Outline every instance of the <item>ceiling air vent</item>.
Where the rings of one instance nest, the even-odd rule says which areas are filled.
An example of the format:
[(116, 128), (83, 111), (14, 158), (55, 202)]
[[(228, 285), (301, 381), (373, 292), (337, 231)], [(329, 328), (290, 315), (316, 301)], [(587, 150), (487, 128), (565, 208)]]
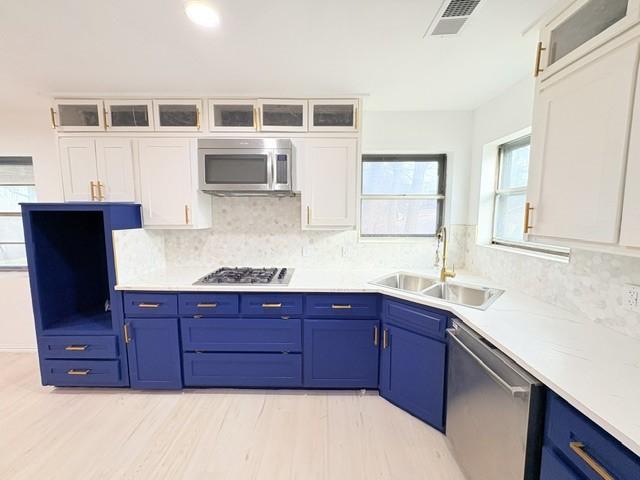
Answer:
[(454, 35), (459, 34), (461, 30), (469, 18), (481, 1), (482, 0), (446, 0), (436, 16), (431, 23), (425, 35), (440, 36)]

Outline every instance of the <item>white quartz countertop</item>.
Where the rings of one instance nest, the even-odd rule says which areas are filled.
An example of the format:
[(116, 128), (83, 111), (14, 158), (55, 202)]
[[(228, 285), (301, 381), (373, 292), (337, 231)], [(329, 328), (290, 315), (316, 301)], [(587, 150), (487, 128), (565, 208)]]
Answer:
[[(597, 324), (581, 316), (472, 276), (459, 274), (455, 281), (502, 288), (507, 291), (485, 311), (451, 304), (435, 298), (376, 286), (368, 282), (394, 272), (390, 270), (330, 270), (296, 269), (289, 286), (216, 285), (194, 286), (195, 280), (215, 269), (208, 267), (198, 268), (169, 268), (153, 272), (116, 286), (117, 290), (144, 291), (242, 291), (327, 292), (377, 292), (394, 297), (450, 311), (576, 408), (619, 440), (636, 454), (640, 454), (640, 341)], [(414, 272), (435, 275), (435, 271)]]

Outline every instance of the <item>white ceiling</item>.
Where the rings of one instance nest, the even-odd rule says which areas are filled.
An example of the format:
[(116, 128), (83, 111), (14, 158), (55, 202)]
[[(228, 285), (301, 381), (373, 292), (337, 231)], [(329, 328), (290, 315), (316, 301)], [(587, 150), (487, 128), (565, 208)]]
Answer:
[(478, 106), (531, 72), (537, 33), (522, 34), (558, 0), (484, 0), (461, 34), (453, 38), (421, 37), (442, 4), (442, 0), (211, 0), (222, 16), (222, 26), (214, 32), (193, 25), (185, 16), (181, 0), (0, 0), (0, 97), (9, 100), (26, 91), (42, 94), (231, 95), (291, 96), (368, 94), (367, 108), (374, 110), (466, 110)]

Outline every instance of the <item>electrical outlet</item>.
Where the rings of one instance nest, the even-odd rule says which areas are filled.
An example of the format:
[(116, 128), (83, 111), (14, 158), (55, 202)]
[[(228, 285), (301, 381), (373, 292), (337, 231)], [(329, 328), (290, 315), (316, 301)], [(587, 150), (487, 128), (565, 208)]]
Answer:
[(355, 255), (355, 251), (354, 247), (350, 246), (342, 246), (342, 256), (345, 257), (352, 257)]
[(628, 284), (624, 286), (623, 297), (623, 307), (627, 310), (640, 313), (640, 286)]

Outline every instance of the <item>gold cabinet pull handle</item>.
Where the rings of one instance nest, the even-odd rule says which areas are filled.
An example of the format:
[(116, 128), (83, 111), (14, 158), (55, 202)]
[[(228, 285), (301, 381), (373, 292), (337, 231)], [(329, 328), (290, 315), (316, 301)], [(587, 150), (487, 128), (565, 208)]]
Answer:
[(543, 43), (542, 42), (538, 42), (536, 54), (534, 77), (537, 77), (545, 70), (540, 67), (542, 54), (543, 51), (546, 51), (546, 48), (543, 47)]
[(331, 307), (333, 309), (339, 310), (344, 309), (352, 309), (352, 305), (348, 304), (344, 305), (332, 304)]
[(374, 346), (378, 346), (379, 342), (379, 329), (377, 325), (375, 326), (374, 327), (373, 340)]
[(257, 110), (257, 109), (254, 105), (253, 110), (253, 128), (258, 129)]
[(259, 106), (257, 109), (257, 119), (256, 126), (257, 130), (261, 130), (262, 123), (261, 114), (261, 109)]
[(311, 214), (311, 210), (310, 206), (307, 206), (307, 225), (310, 225)]
[(108, 114), (106, 109), (103, 109), (103, 117), (105, 131), (109, 126), (108, 121)]
[(66, 352), (67, 351), (85, 351), (88, 347), (88, 345), (69, 345), (64, 348)]
[(382, 347), (383, 349), (387, 349), (389, 345), (389, 333), (388, 329), (384, 329), (383, 332), (383, 336)]
[(533, 227), (530, 223), (531, 212), (535, 209), (532, 207), (530, 202), (526, 202), (525, 206), (524, 223), (524, 234), (528, 234), (533, 228)]
[(264, 308), (280, 308), (282, 307), (282, 303), (263, 303), (262, 306)]
[(55, 111), (53, 107), (50, 108), (50, 112), (51, 124), (53, 129), (56, 129), (57, 127), (55, 119)]
[(201, 126), (201, 112), (199, 108), (196, 108), (196, 129), (199, 130), (200, 130)]
[(359, 124), (358, 109), (356, 105), (354, 108), (354, 126), (355, 130), (358, 130), (359, 126)]
[(158, 308), (160, 307), (160, 303), (139, 303), (138, 306), (140, 308)]
[(131, 338), (129, 335), (129, 330), (128, 325), (129, 324), (125, 323), (123, 328), (124, 330), (124, 339), (126, 344), (129, 344), (131, 340)]
[(185, 214), (185, 224), (188, 225), (190, 224), (190, 215), (189, 206), (187, 205), (186, 204), (184, 208)]
[(98, 198), (97, 197), (95, 191), (96, 186), (95, 182), (91, 181), (90, 184), (91, 196), (91, 200), (94, 201)]
[(615, 480), (615, 478), (601, 465), (590, 455), (585, 451), (585, 444), (578, 441), (574, 441), (569, 443), (570, 449), (579, 457), (598, 475), (604, 480)]
[(105, 199), (104, 190), (104, 185), (101, 181), (97, 181), (98, 196), (98, 200), (102, 201), (103, 200)]
[(91, 370), (92, 369), (71, 369), (67, 371), (67, 373), (68, 375), (85, 376), (89, 374)]
[(216, 303), (198, 303), (197, 306), (197, 308), (215, 308), (219, 305)]

